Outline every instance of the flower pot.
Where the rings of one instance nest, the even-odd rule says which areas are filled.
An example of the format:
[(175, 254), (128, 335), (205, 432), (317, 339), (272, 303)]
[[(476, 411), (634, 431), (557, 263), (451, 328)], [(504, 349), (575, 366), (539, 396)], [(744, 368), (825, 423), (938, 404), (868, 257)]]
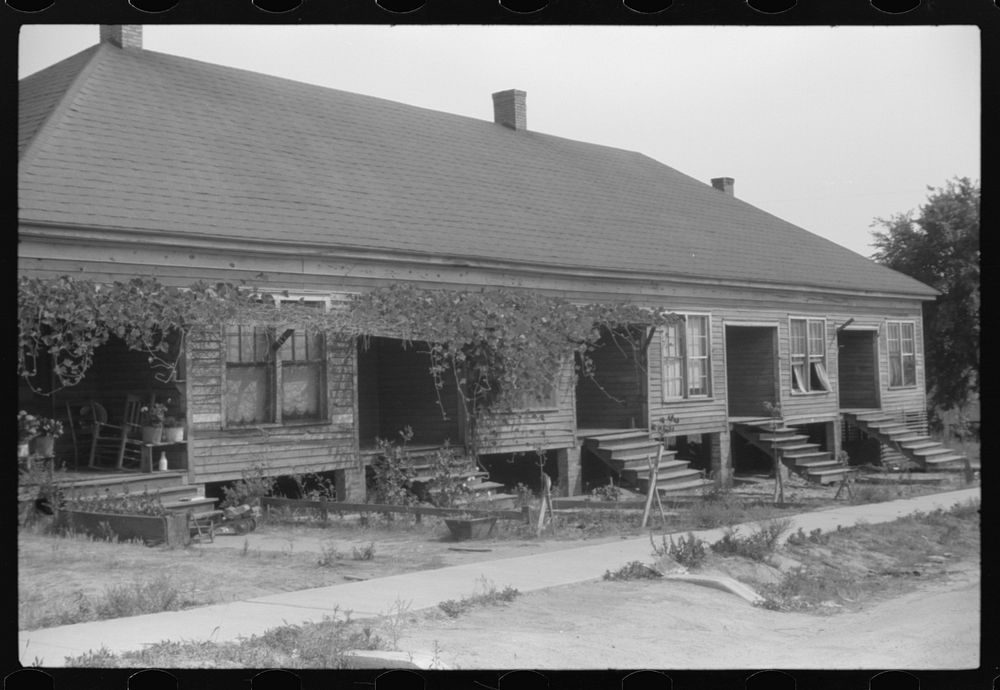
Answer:
[(457, 518), (445, 519), (445, 522), (449, 529), (453, 538), (456, 540), (479, 539), (487, 537), (492, 533), (497, 518), (493, 517), (475, 517), (471, 518)]
[(142, 439), (143, 443), (160, 443), (163, 429), (163, 426), (144, 426), (142, 429)]
[(55, 437), (48, 435), (37, 436), (35, 440), (35, 454), (41, 457), (53, 457), (54, 445)]
[(184, 440), (184, 426), (178, 426), (176, 427), (164, 427), (163, 430), (162, 440), (166, 443), (178, 443)]

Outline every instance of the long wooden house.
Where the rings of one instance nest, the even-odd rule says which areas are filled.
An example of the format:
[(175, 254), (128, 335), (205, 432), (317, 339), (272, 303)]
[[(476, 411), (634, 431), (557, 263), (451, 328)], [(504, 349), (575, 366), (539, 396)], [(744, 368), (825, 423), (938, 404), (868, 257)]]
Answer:
[[(103, 27), (101, 43), (20, 81), (18, 258), (21, 275), (53, 278), (68, 275), (106, 282), (150, 275), (169, 285), (185, 286), (204, 279), (253, 284), (327, 309), (353, 294), (401, 281), (437, 288), (497, 286), (549, 293), (580, 302), (625, 302), (672, 310), (684, 320), (656, 331), (645, 351), (616, 347), (614, 332), (594, 354), (597, 380), (577, 379), (569, 360), (549, 401), (526, 413), (495, 439), (488, 454), (515, 463), (544, 452), (564, 492), (577, 493), (595, 466), (642, 486), (652, 427), (661, 419), (676, 418), (660, 477), (664, 487), (695, 488), (756, 467), (769, 453), (780, 452), (786, 464), (821, 482), (840, 476), (840, 450), (863, 449), (865, 440), (941, 466), (957, 459), (927, 441), (921, 302), (934, 299), (935, 290), (739, 200), (728, 177), (703, 183), (639, 153), (535, 133), (526, 127), (525, 93), (515, 90), (493, 93), (494, 122), (469, 118), (145, 50), (139, 27)], [(422, 351), (389, 336), (355, 341), (297, 338), (296, 351), (266, 365), (255, 357), (252, 328), (208, 329), (187, 343), (182, 376), (163, 384), (153, 377), (141, 356), (112, 341), (81, 384), (43, 401), (22, 388), (21, 406), (76, 410), (96, 399), (114, 417), (132, 390), (169, 399), (187, 421), (187, 442), (168, 451), (191, 483), (231, 481), (254, 462), (280, 472), (336, 472), (345, 496), (360, 497), (373, 438), (393, 438), (409, 424), (418, 444), (465, 443), (461, 414), (442, 415)], [(259, 385), (265, 365), (284, 369), (277, 386)], [(455, 407), (454, 391), (443, 391), (442, 402)], [(772, 419), (763, 403), (781, 407)]]

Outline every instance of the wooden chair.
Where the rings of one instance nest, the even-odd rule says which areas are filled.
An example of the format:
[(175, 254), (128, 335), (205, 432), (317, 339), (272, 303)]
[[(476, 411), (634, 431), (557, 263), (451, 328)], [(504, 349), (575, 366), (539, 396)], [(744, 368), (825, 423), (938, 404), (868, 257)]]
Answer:
[[(116, 425), (108, 423), (105, 416), (105, 421), (99, 421), (97, 414), (94, 418), (89, 462), (89, 466), (94, 468), (112, 463), (114, 468), (123, 469), (126, 463), (140, 467), (142, 446), (140, 416), (143, 402), (140, 396), (128, 393), (120, 424)], [(101, 407), (96, 403), (91, 404), (96, 408)]]

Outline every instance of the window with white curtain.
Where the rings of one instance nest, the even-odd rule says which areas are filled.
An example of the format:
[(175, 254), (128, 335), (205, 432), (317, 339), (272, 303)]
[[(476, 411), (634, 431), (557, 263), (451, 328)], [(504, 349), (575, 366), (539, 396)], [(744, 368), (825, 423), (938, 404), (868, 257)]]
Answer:
[(820, 392), (831, 391), (831, 386), (827, 371), (826, 336), (826, 321), (822, 319), (792, 318), (789, 320), (790, 336), (790, 350), (792, 381), (792, 391), (797, 393)]
[(662, 356), (662, 377), (663, 397), (665, 401), (699, 397), (707, 397), (711, 396), (710, 377), (710, 338), (709, 315), (682, 315), (681, 320), (663, 327), (661, 344)]
[(888, 358), (889, 364), (889, 387), (911, 387), (916, 385), (916, 358), (915, 335), (915, 322), (909, 321), (887, 321)]

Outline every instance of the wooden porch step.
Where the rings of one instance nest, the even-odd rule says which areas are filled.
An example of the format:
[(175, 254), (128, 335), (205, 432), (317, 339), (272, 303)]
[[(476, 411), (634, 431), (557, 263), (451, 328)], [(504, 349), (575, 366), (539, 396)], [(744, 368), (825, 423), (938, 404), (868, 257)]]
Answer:
[(632, 450), (651, 448), (655, 449), (660, 445), (660, 441), (652, 440), (645, 436), (640, 437), (624, 438), (601, 443), (598, 447), (601, 450), (620, 452)]
[[(658, 477), (656, 485), (658, 490), (670, 489), (673, 487), (680, 485), (688, 486), (690, 482), (703, 480), (701, 472), (689, 469), (675, 473), (668, 477)], [(649, 481), (647, 476), (637, 479), (636, 486), (639, 491), (644, 494), (648, 493), (649, 489)]]
[(646, 438), (650, 437), (648, 431), (644, 429), (628, 429), (616, 431), (602, 432), (594, 434), (588, 434), (583, 437), (585, 442), (590, 441), (600, 442), (601, 441), (609, 441), (617, 439), (631, 437), (641, 435)]
[(807, 479), (823, 484), (835, 483), (845, 476), (856, 471), (851, 468), (841, 466), (834, 468), (827, 468), (807, 470), (806, 475)]
[[(645, 457), (644, 458), (621, 462), (613, 461), (611, 464), (621, 473), (633, 472), (645, 470), (649, 469), (649, 463)], [(672, 457), (665, 454), (658, 465), (661, 471), (673, 469), (677, 467), (686, 467), (689, 463), (684, 460), (677, 460)]]
[(875, 411), (868, 413), (855, 413), (851, 415), (856, 420), (868, 424), (872, 422), (895, 420), (899, 418), (895, 416), (881, 411)]
[(954, 454), (954, 451), (939, 444), (937, 447), (928, 447), (913, 449), (911, 452), (913, 456), (919, 456), (925, 460), (931, 457)]
[(688, 481), (669, 485), (670, 486), (658, 486), (657, 491), (660, 495), (665, 494), (685, 492), (702, 493), (715, 487), (715, 482), (707, 479), (696, 479)]
[(468, 485), (470, 490), (475, 493), (487, 492), (488, 491), (493, 491), (504, 488), (504, 484), (492, 481), (481, 481), (477, 483), (471, 483)]
[(907, 441), (899, 443), (900, 447), (908, 451), (917, 452), (924, 449), (943, 447), (941, 443), (933, 440), (917, 440), (915, 441)]
[(817, 451), (821, 446), (817, 443), (807, 443), (803, 444), (799, 444), (781, 447), (777, 449), (781, 451), (783, 457), (788, 457), (800, 453), (809, 453)]
[(806, 441), (809, 437), (805, 435), (795, 433), (793, 434), (783, 434), (762, 433), (758, 434), (758, 441), (768, 443), (784, 443)]
[[(432, 484), (437, 480), (436, 474), (430, 473), (424, 473), (422, 474), (418, 474), (410, 478), (411, 482), (427, 483)], [(484, 471), (474, 471), (476, 472), (462, 473), (459, 475), (467, 479), (489, 476), (489, 473)]]
[(934, 456), (924, 459), (924, 463), (926, 467), (934, 470), (938, 470), (947, 468), (964, 469), (967, 458), (963, 455), (951, 453), (943, 456)]
[[(702, 473), (698, 470), (691, 469), (685, 465), (682, 467), (675, 467), (665, 471), (658, 471), (657, 476), (657, 485), (665, 485), (673, 481), (690, 478), (696, 475), (700, 477)], [(642, 492), (645, 492), (649, 481), (649, 472), (648, 468), (646, 470), (636, 471), (629, 477)]]
[(799, 456), (793, 459), (793, 463), (796, 468), (805, 468), (821, 466), (829, 464), (840, 464), (827, 452), (821, 453), (804, 456)]
[(916, 442), (933, 440), (931, 436), (921, 434), (917, 432), (908, 429), (904, 431), (890, 433), (886, 435), (890, 441), (899, 443), (906, 442)]
[[(651, 456), (654, 460), (657, 456), (657, 449), (653, 448), (651, 451), (639, 450), (609, 453), (609, 461), (616, 464), (621, 463), (627, 465), (638, 463), (646, 463)], [(664, 449), (661, 457), (661, 461), (671, 460), (676, 454), (677, 450), (672, 450)]]

